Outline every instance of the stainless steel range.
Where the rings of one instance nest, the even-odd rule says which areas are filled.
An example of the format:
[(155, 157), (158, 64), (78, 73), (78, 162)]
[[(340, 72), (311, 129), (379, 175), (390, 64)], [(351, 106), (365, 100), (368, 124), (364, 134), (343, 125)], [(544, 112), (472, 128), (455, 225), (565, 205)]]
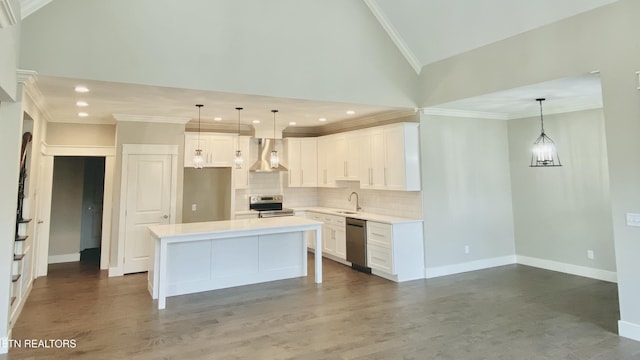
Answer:
[(283, 208), (283, 195), (251, 195), (250, 198), (250, 202), (249, 207), (251, 210), (255, 210), (259, 212), (259, 217), (262, 218), (278, 217), (287, 216), (293, 216), (295, 212), (291, 209)]

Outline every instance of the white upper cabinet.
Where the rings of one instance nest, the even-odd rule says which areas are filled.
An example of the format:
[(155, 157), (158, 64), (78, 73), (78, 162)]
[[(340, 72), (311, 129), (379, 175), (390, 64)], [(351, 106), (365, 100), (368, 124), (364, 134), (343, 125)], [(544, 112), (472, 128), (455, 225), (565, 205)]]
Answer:
[(382, 129), (378, 128), (372, 128), (361, 132), (358, 140), (359, 162), (360, 160), (359, 177), (361, 188), (370, 189), (384, 189), (385, 186), (384, 181), (385, 163), (384, 158), (384, 134)]
[(193, 166), (193, 159), (196, 149), (201, 148), (204, 161), (203, 167), (230, 167), (234, 166), (235, 148), (235, 141), (236, 135), (212, 133), (185, 133), (185, 153), (184, 166), (189, 167)]
[(244, 189), (248, 188), (249, 182), (249, 168), (252, 164), (254, 158), (250, 152), (250, 144), (251, 138), (248, 136), (241, 136), (236, 138), (236, 145), (235, 150), (241, 150), (244, 161), (242, 168), (239, 169), (235, 168), (235, 151), (234, 154), (234, 183), (236, 189)]
[(399, 125), (384, 127), (384, 149), (385, 165), (384, 180), (385, 188), (389, 190), (418, 191), (421, 189), (420, 172), (419, 147), (419, 133), (418, 124), (414, 123), (407, 123)]
[(334, 171), (336, 175), (336, 180), (359, 180), (359, 153), (357, 141), (358, 137), (356, 133), (351, 132), (349, 133), (345, 133), (333, 135), (335, 143), (335, 150)]
[(335, 136), (324, 136), (318, 138), (318, 161), (317, 165), (318, 171), (317, 181), (319, 187), (336, 187), (335, 161), (336, 157), (336, 153)]
[(289, 187), (318, 187), (318, 159), (317, 138), (286, 138), (284, 142), (285, 150), (286, 167), (288, 168), (289, 182)]
[(359, 166), (358, 177), (362, 188), (385, 190), (420, 191), (419, 137), (417, 123), (401, 123), (361, 131), (359, 137), (356, 141), (359, 155)]

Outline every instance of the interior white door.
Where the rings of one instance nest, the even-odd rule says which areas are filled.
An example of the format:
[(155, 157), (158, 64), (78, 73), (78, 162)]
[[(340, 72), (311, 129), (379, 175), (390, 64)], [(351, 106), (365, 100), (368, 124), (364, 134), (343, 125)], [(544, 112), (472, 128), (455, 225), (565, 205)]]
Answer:
[(171, 199), (172, 163), (171, 155), (128, 155), (125, 225), (124, 274), (148, 271), (152, 245), (147, 226), (159, 224), (168, 224), (170, 220)]

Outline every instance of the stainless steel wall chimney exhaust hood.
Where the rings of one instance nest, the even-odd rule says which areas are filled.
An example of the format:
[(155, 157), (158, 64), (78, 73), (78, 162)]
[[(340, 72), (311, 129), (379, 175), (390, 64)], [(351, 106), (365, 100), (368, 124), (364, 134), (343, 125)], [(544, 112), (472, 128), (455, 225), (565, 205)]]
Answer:
[(271, 167), (270, 158), (272, 150), (274, 150), (275, 146), (275, 140), (268, 138), (258, 139), (258, 145), (259, 149), (258, 154), (258, 160), (248, 169), (252, 172), (268, 172), (285, 171), (289, 170), (280, 164), (278, 167), (274, 168)]

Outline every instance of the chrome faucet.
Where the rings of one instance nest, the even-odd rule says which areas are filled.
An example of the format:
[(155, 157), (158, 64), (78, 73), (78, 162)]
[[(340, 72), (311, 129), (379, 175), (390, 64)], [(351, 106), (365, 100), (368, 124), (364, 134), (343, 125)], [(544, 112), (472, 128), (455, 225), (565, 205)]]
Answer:
[(356, 195), (356, 211), (360, 211), (362, 209), (359, 204), (359, 197), (357, 193), (355, 192), (353, 192), (349, 195), (348, 200), (349, 201), (351, 201), (353, 195)]

